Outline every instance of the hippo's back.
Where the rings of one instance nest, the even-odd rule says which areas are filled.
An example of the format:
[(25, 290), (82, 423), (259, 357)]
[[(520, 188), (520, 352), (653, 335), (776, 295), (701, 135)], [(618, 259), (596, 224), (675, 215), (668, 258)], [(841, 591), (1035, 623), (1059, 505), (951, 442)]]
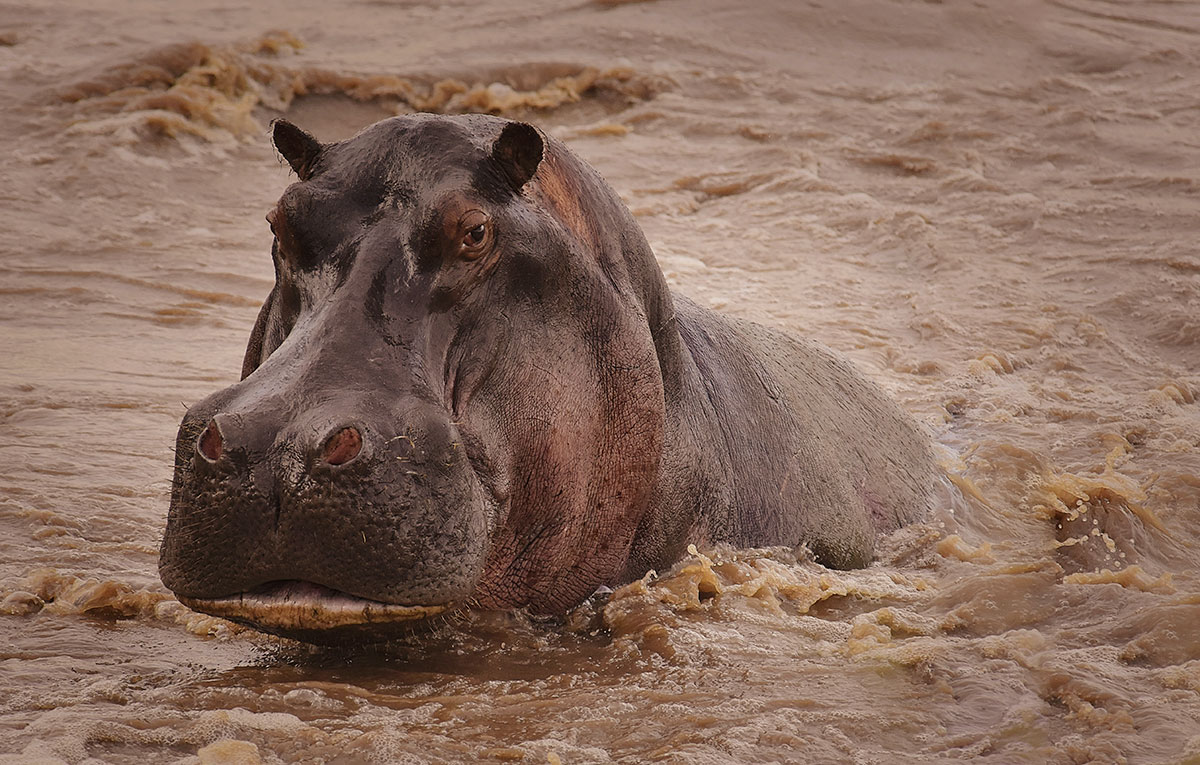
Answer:
[(707, 538), (739, 545), (808, 544), (820, 562), (837, 568), (867, 565), (873, 553), (875, 537), (926, 515), (937, 474), (930, 439), (913, 419), (847, 361), (822, 345), (750, 322), (721, 316), (675, 295), (680, 331), (694, 358), (724, 444), (734, 507), (713, 512), (707, 520)]

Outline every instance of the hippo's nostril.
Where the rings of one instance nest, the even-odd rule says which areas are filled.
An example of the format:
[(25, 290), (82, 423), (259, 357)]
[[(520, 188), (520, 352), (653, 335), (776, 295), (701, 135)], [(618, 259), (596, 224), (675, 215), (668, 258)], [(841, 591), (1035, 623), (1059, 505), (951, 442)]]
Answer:
[(360, 452), (362, 445), (362, 437), (359, 431), (353, 427), (345, 427), (333, 434), (326, 442), (322, 451), (322, 459), (332, 465), (342, 465), (354, 459)]
[(199, 437), (197, 447), (198, 452), (209, 462), (214, 462), (218, 460), (223, 452), (223, 439), (219, 428), (215, 420), (212, 420)]

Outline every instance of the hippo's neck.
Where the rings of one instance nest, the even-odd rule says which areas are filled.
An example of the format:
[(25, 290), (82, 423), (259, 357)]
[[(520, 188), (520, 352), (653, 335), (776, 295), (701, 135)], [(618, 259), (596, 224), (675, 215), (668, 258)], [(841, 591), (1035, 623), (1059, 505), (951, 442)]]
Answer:
[(690, 347), (696, 338), (728, 333), (729, 327), (723, 318), (699, 306), (686, 297), (666, 293), (669, 312), (658, 326), (652, 326), (663, 377), (665, 408), (665, 429), (658, 483), (643, 519), (629, 558), (626, 579), (638, 578), (650, 569), (660, 569), (681, 557), (688, 545), (731, 540), (739, 535), (735, 513), (738, 478), (730, 451), (729, 433), (720, 405), (711, 359), (697, 358)]
[(679, 342), (672, 296), (654, 254), (632, 214), (611, 187), (594, 168), (581, 160), (556, 139), (548, 138), (545, 156), (531, 185), (533, 192), (547, 208), (553, 210), (560, 223), (589, 246), (609, 281), (637, 303), (644, 315), (655, 342), (665, 384), (678, 375), (670, 366), (679, 358), (682, 347)]

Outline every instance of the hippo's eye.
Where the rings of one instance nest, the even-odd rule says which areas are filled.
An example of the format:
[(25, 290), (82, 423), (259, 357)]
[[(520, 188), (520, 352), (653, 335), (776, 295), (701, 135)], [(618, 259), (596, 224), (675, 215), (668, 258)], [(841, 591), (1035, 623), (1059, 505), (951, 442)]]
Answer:
[(477, 258), (486, 251), (490, 242), (490, 228), (487, 216), (479, 210), (469, 212), (463, 216), (459, 223), (459, 229), (461, 236), (459, 247), (460, 256), (470, 259)]

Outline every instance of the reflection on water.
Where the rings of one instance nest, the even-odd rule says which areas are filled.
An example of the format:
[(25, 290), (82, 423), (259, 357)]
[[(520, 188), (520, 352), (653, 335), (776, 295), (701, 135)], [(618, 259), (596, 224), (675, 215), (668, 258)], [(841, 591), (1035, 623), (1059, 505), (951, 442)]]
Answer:
[[(672, 3), (573, 4), (569, 6), (357, 4), (331, 14), (320, 3), (230, 8), (206, 1), (146, 16), (135, 3), (8, 9), (0, 23), (7, 161), (0, 171), (0, 517), (0, 762), (418, 762), (442, 761), (611, 762), (903, 761), (1184, 762), (1200, 757), (1200, 413), (1200, 261), (1197, 257), (1195, 103), (1200, 5), (1084, 1), (1041, 8), (925, 3)], [(247, 334), (272, 278), (265, 213), (290, 179), (264, 139), (267, 121), (281, 112), (331, 141), (383, 116), (414, 109), (491, 110), (538, 121), (599, 168), (636, 213), (672, 286), (713, 307), (811, 336), (851, 356), (934, 432), (949, 484), (935, 517), (889, 537), (869, 570), (828, 572), (793, 550), (700, 550), (557, 621), (483, 612), (391, 645), (317, 649), (263, 636), (181, 607), (157, 581), (157, 548), (167, 507), (174, 431), (186, 404), (236, 379)]]

